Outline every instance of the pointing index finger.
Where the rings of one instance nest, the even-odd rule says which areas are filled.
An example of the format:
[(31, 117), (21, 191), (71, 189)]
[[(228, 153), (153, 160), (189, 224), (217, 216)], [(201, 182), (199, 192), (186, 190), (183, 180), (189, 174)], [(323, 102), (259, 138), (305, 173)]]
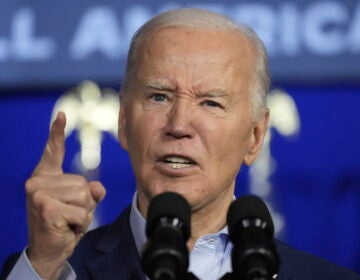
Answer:
[(62, 167), (65, 151), (65, 134), (66, 116), (63, 112), (59, 112), (56, 117), (51, 126), (49, 137), (46, 145), (41, 159), (39, 163), (33, 173), (33, 175), (45, 174), (50, 175), (58, 175), (62, 174)]

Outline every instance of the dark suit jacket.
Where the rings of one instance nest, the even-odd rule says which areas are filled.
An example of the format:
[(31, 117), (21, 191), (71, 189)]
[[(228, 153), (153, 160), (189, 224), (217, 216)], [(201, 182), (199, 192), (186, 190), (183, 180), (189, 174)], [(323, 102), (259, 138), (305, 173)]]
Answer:
[[(140, 259), (130, 227), (129, 215), (130, 213), (130, 206), (112, 224), (90, 231), (79, 243), (69, 261), (77, 275), (77, 279), (116, 280), (145, 280), (140, 264)], [(280, 271), (277, 279), (284, 280), (360, 280), (360, 277), (350, 271), (311, 255), (294, 249), (279, 241), (275, 240), (277, 248), (281, 261)], [(1, 279), (5, 279), (17, 259), (18, 255), (9, 258), (5, 264)]]

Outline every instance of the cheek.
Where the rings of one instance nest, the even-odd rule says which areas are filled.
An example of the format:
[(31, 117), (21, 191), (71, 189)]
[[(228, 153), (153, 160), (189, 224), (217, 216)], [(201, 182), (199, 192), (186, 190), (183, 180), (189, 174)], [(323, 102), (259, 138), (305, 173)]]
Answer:
[(248, 148), (251, 137), (250, 129), (245, 126), (237, 125), (233, 123), (222, 122), (216, 123), (215, 121), (210, 127), (212, 129), (207, 132), (207, 136), (203, 137), (203, 141), (207, 147), (209, 154), (216, 158), (216, 163), (223, 170), (228, 168), (230, 173), (232, 169), (233, 170), (237, 170), (242, 163)]
[(142, 113), (134, 114), (129, 118), (131, 125), (127, 131), (126, 131), (129, 149), (133, 153), (140, 155), (145, 154), (147, 150), (149, 150), (152, 144), (158, 136), (160, 132), (161, 128), (161, 124), (159, 122), (159, 118), (152, 114)]

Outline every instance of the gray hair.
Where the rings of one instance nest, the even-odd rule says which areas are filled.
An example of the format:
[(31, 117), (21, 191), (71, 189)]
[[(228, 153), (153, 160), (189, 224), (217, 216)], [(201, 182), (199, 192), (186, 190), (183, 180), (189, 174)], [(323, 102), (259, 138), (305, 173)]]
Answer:
[(136, 68), (138, 47), (143, 43), (149, 34), (157, 30), (168, 28), (182, 28), (227, 31), (238, 31), (246, 37), (254, 46), (256, 59), (253, 76), (253, 80), (250, 87), (251, 103), (252, 110), (255, 118), (260, 117), (263, 110), (266, 106), (266, 96), (269, 90), (270, 80), (268, 69), (268, 60), (266, 51), (263, 43), (253, 30), (249, 27), (245, 25), (239, 25), (225, 16), (210, 11), (194, 8), (187, 8), (183, 9), (177, 9), (162, 13), (154, 17), (138, 29), (134, 35), (131, 41), (123, 84), (123, 91), (125, 95), (129, 92), (132, 79), (133, 72)]

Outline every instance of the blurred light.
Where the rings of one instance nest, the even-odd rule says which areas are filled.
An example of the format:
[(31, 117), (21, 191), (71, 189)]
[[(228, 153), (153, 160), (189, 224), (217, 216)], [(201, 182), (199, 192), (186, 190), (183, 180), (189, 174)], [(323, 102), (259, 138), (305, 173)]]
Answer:
[(111, 134), (117, 139), (117, 131), (118, 129), (117, 118), (119, 111), (119, 100), (118, 95), (113, 89), (108, 89), (101, 91), (99, 87), (94, 83), (90, 81), (85, 81), (75, 88), (66, 93), (58, 99), (54, 107), (52, 115), (52, 121), (55, 117), (58, 111), (62, 111), (66, 114), (67, 122), (65, 132), (67, 138), (73, 131), (77, 131), (78, 139), (80, 143), (80, 153), (81, 165), (78, 170), (94, 170), (100, 165), (101, 159), (101, 149), (102, 133), (107, 132)]
[(270, 92), (268, 96), (268, 106), (270, 110), (270, 117), (268, 131), (265, 137), (262, 150), (257, 160), (251, 165), (249, 170), (250, 180), (250, 192), (259, 196), (266, 202), (273, 217), (275, 226), (275, 232), (278, 236), (285, 226), (283, 216), (273, 208), (271, 201), (271, 193), (273, 186), (270, 179), (272, 174), (274, 174), (276, 167), (276, 161), (272, 156), (270, 146), (272, 135), (271, 133), (273, 129), (277, 130), (282, 135), (286, 137), (296, 135), (300, 129), (300, 121), (295, 102), (291, 96), (285, 92), (277, 89)]
[(296, 105), (292, 97), (283, 91), (276, 89), (278, 90), (273, 90), (269, 96), (268, 101), (268, 105), (270, 109), (270, 126), (275, 128), (281, 134), (285, 136), (290, 136), (295, 134), (299, 131), (300, 127), (300, 123), (299, 116), (297, 110)]

